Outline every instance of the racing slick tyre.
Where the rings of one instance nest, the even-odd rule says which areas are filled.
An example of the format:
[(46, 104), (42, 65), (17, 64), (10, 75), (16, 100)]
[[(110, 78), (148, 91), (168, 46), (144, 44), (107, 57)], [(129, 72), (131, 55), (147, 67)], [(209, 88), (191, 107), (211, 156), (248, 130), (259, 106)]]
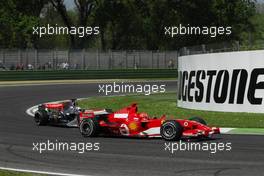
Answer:
[(183, 127), (180, 124), (180, 123), (174, 120), (169, 120), (165, 121), (162, 125), (160, 129), (160, 133), (163, 139), (170, 141), (175, 141), (180, 140), (180, 139), (182, 136), (183, 131)]
[(204, 125), (207, 125), (206, 121), (203, 119), (199, 117), (192, 117), (190, 118), (189, 119), (189, 120), (198, 122)]
[(85, 119), (87, 120), (83, 120), (80, 124), (79, 128), (81, 133), (84, 137), (94, 137), (98, 135), (99, 131), (99, 127), (96, 120), (94, 119)]
[(48, 121), (48, 114), (47, 116), (46, 112), (37, 111), (34, 116), (34, 119), (36, 123), (38, 126), (42, 126), (47, 125)]

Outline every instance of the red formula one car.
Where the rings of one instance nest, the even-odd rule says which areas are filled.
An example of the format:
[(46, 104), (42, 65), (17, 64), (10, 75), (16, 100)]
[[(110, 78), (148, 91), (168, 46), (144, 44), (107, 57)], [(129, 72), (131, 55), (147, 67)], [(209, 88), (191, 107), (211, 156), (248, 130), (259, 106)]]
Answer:
[(81, 134), (85, 137), (93, 137), (101, 134), (106, 135), (119, 136), (142, 137), (151, 137), (160, 136), (166, 140), (178, 140), (184, 137), (209, 137), (213, 134), (219, 134), (220, 132), (219, 128), (215, 127), (208, 127), (203, 119), (196, 117), (192, 118), (188, 120), (184, 119), (168, 120), (165, 119), (165, 115), (159, 118), (153, 118), (149, 117), (146, 113), (138, 113), (137, 103), (131, 105), (113, 113), (104, 114), (96, 115), (93, 110), (87, 110), (81, 111), (79, 115), (80, 121), (79, 127)]

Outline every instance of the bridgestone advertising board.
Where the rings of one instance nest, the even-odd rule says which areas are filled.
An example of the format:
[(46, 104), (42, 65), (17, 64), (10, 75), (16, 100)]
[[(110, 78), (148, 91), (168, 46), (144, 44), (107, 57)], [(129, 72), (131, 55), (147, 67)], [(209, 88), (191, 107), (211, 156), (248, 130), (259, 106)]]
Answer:
[(264, 107), (264, 50), (258, 51), (231, 52), (223, 53), (218, 53), (206, 54), (183, 56), (179, 57), (178, 68), (178, 106), (184, 108), (214, 111), (237, 112), (247, 112), (264, 113)]

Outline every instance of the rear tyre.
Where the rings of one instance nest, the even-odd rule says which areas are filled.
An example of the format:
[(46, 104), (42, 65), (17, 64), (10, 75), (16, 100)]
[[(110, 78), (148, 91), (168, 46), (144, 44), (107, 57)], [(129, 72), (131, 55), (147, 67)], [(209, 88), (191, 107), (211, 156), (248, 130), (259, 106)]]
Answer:
[(189, 119), (189, 120), (198, 122), (204, 125), (207, 125), (206, 121), (203, 119), (199, 117), (192, 117), (190, 118)]
[(48, 121), (48, 114), (47, 116), (46, 112), (37, 111), (35, 114), (34, 119), (37, 125), (39, 126), (43, 126), (47, 125)]
[(165, 121), (162, 125), (160, 129), (160, 133), (163, 139), (170, 141), (175, 141), (180, 140), (180, 139), (182, 136), (183, 131), (183, 127), (180, 124), (180, 123), (174, 120), (167, 120), (169, 121)]
[(95, 119), (87, 119), (83, 120), (80, 124), (79, 129), (80, 129), (80, 133), (85, 137), (94, 137), (98, 135), (99, 133), (99, 127)]

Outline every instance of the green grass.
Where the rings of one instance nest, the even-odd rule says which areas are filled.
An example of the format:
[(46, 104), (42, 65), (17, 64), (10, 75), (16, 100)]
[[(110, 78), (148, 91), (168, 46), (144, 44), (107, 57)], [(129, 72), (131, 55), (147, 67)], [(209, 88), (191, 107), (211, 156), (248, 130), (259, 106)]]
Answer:
[(202, 117), (206, 120), (209, 125), (223, 127), (260, 128), (264, 128), (264, 114), (250, 113), (233, 113), (221, 112), (203, 111), (186, 109), (177, 107), (176, 97), (176, 93), (164, 93), (162, 94), (153, 94), (148, 96), (142, 95), (130, 95), (126, 96), (106, 97), (91, 97), (91, 98), (79, 101), (78, 104), (83, 108), (110, 108), (114, 110), (117, 110), (134, 102), (138, 103), (139, 112), (146, 112), (152, 116), (158, 117), (166, 113), (168, 119), (173, 118), (188, 118), (193, 116), (197, 116)]
[(0, 170), (0, 176), (45, 176), (41, 174), (26, 173), (22, 172), (8, 171), (4, 170)]

